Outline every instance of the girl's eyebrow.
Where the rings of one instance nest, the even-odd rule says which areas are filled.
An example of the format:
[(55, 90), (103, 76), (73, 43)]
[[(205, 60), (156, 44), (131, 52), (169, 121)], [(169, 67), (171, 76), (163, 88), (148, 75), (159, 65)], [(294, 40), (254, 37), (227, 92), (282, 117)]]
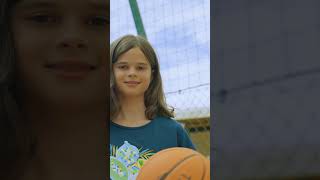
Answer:
[[(149, 65), (147, 63), (140, 62), (136, 64), (146, 66)], [(117, 62), (114, 64), (130, 64), (127, 62)]]
[(140, 65), (147, 66), (149, 64), (143, 63), (137, 63)]
[(114, 64), (129, 64), (126, 62), (117, 62)]
[(26, 8), (41, 8), (56, 7), (58, 6), (57, 3), (51, 2), (35, 1), (27, 2), (29, 1), (22, 1), (18, 3), (18, 5), (23, 7)]

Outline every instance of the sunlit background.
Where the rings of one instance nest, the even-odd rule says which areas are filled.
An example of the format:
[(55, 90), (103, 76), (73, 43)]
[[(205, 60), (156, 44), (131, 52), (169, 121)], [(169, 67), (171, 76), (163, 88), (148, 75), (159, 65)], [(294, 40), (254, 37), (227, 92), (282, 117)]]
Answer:
[(151, 42), (157, 53), (159, 60), (164, 87), (167, 103), (175, 108), (175, 119), (182, 123), (188, 132), (200, 152), (209, 157), (210, 155), (210, 125), (209, 121), (210, 117), (210, 0), (148, 0), (111, 0), (111, 31), (110, 36), (111, 42), (116, 39), (126, 34), (143, 35)]

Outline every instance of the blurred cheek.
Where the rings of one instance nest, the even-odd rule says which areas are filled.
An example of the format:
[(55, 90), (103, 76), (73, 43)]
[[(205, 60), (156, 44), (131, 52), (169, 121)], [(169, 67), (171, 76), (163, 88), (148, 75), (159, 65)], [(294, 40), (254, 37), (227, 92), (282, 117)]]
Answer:
[[(44, 42), (45, 40), (38, 36), (35, 36), (34, 32), (29, 29), (24, 27), (20, 24), (14, 23), (13, 29), (13, 33), (15, 48), (15, 52), (17, 64), (18, 76), (24, 81), (26, 81), (37, 72), (38, 67), (41, 67), (42, 63), (38, 61), (43, 58), (41, 54), (46, 54), (45, 50), (47, 45), (48, 44)], [(30, 82), (25, 82), (24, 84), (28, 84)]]
[(26, 24), (23, 20), (15, 19), (13, 22), (13, 32), (15, 48), (17, 59), (19, 63), (27, 64), (36, 63), (34, 65), (40, 64), (34, 62), (44, 58), (43, 56), (48, 53), (47, 51), (51, 45), (52, 41), (49, 40), (51, 39), (53, 35), (48, 32), (50, 31), (41, 31), (31, 26)]
[[(90, 52), (91, 54), (92, 52), (92, 56), (96, 55), (100, 55), (101, 58), (102, 56), (102, 65), (105, 67), (109, 67), (109, 60), (110, 56), (108, 52), (109, 52), (109, 48), (108, 41), (104, 41), (105, 38), (102, 37), (104, 37), (110, 36), (104, 33), (106, 32), (98, 33), (91, 33), (87, 32), (80, 36), (82, 36), (91, 37), (86, 39), (86, 41), (88, 41), (88, 43), (87, 45)], [(83, 29), (82, 31), (84, 31)]]

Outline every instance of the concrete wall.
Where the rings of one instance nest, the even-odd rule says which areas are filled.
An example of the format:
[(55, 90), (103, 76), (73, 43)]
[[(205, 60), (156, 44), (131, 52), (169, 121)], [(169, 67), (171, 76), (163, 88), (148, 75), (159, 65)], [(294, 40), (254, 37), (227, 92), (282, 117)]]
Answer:
[(211, 171), (216, 180), (239, 179), (253, 177), (258, 178), (290, 176), (300, 176), (320, 173), (320, 45), (320, 0), (214, 0), (211, 9), (215, 15), (212, 19), (211, 33), (213, 47), (212, 56), (212, 87), (214, 91), (211, 95), (215, 119), (211, 126), (213, 130), (211, 134), (211, 155), (213, 162)]

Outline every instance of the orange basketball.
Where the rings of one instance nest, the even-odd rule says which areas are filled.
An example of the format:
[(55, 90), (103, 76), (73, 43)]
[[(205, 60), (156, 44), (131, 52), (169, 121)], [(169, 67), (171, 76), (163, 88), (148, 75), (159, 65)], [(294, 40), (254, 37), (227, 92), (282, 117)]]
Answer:
[(160, 151), (152, 156), (141, 169), (137, 177), (137, 180), (177, 180), (181, 179), (202, 180), (210, 180), (210, 161), (199, 153), (191, 149), (178, 147), (174, 147), (176, 148), (171, 148)]

